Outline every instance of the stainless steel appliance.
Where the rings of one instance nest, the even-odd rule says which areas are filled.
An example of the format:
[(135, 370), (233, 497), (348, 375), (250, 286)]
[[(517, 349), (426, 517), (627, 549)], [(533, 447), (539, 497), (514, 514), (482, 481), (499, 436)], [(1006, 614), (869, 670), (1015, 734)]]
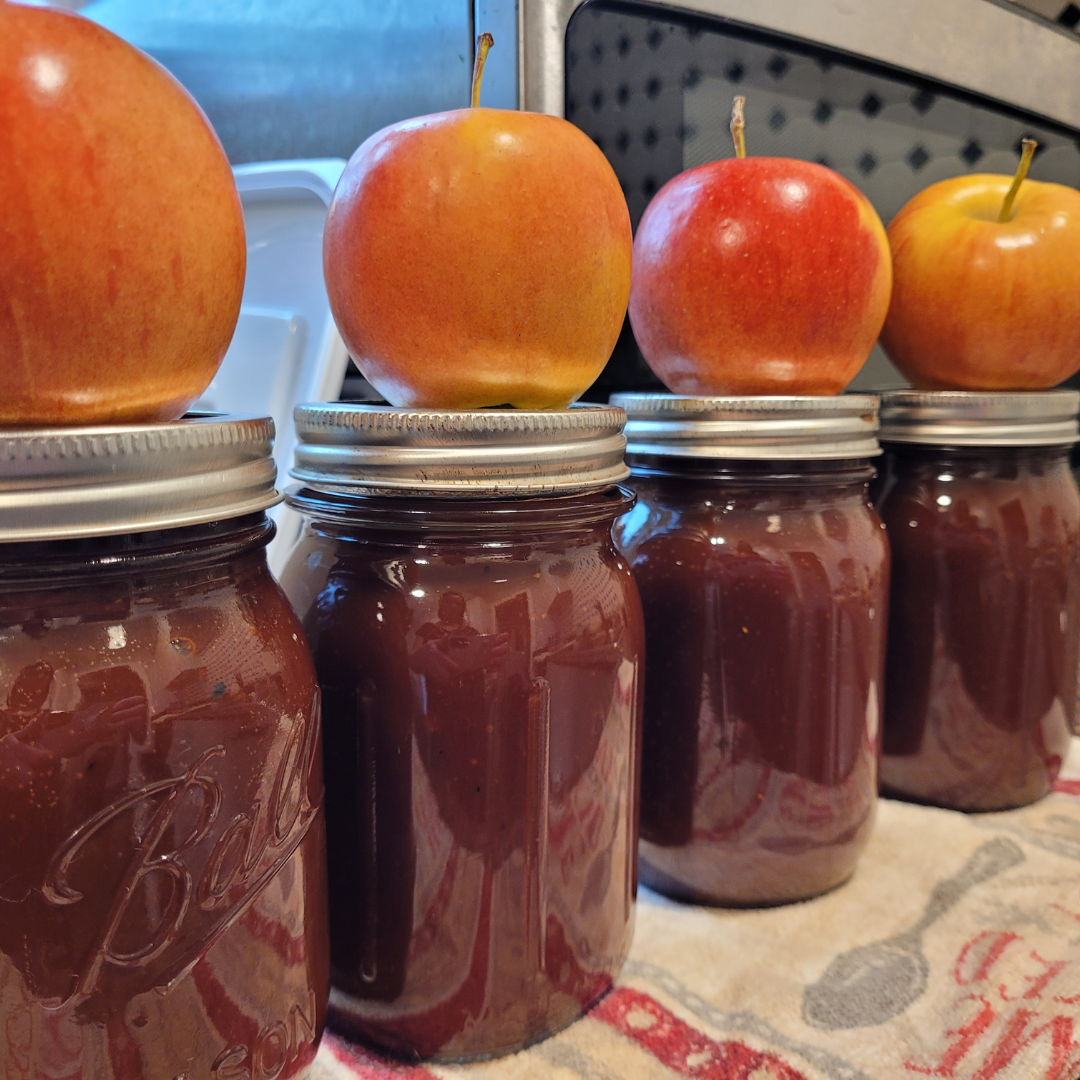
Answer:
[[(472, 43), (477, 31), (490, 30), (497, 40), (486, 67), (482, 104), (563, 114), (598, 141), (622, 182), (635, 224), (650, 197), (667, 179), (688, 166), (731, 153), (726, 123), (733, 93), (746, 94), (750, 152), (825, 161), (866, 191), (886, 222), (912, 194), (938, 179), (966, 172), (1013, 171), (1020, 137), (1032, 134), (1041, 145), (1030, 175), (1080, 187), (1080, 6), (1070, 0), (680, 0), (662, 5), (631, 0), (187, 0), (94, 0), (83, 10), (162, 59), (193, 92), (218, 128), (234, 163), (271, 158), (346, 156), (375, 128), (414, 114), (467, 104)], [(656, 386), (626, 329), (611, 363), (590, 396), (602, 400), (613, 390)], [(899, 377), (876, 349), (854, 387), (897, 385)]]
[[(610, 0), (518, 0), (518, 87), (522, 107), (566, 116), (596, 140), (610, 160), (623, 185), (635, 224), (654, 192), (679, 170), (733, 153), (727, 128), (733, 94), (745, 93), (750, 153), (818, 160), (840, 171), (868, 195), (886, 222), (916, 192), (936, 180), (968, 172), (1013, 172), (1021, 138), (1031, 134), (1040, 144), (1030, 176), (1080, 187), (1080, 36), (1070, 28), (1080, 23), (1080, 8), (1053, 0), (1027, 0), (1036, 12), (994, 0), (860, 0), (684, 0), (666, 5)], [(656, 386), (627, 329), (593, 396), (601, 398), (614, 389)], [(853, 386), (862, 387), (903, 384), (877, 348)]]

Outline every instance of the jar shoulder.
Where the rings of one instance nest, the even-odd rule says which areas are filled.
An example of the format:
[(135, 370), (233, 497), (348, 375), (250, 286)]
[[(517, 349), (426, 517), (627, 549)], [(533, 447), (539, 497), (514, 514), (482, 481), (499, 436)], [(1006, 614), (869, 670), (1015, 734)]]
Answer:
[(1005, 469), (1001, 465), (959, 468), (947, 460), (898, 460), (889, 461), (876, 502), (894, 545), (899, 549), (930, 541), (958, 546), (974, 543), (981, 548), (991, 546), (1003, 552), (1052, 547), (1076, 548), (1080, 543), (1080, 491), (1066, 461)]
[(42, 587), (0, 591), (0, 709), (80, 709), (89, 695), (101, 702), (134, 697), (144, 702), (150, 715), (180, 713), (258, 698), (273, 702), (275, 708), (289, 709), (310, 701), (315, 687), (314, 671), (298, 618), (259, 553), (187, 576), (100, 577)]
[(418, 648), (446, 638), (475, 651), (496, 647), (504, 637), (531, 651), (555, 648), (582, 636), (612, 641), (612, 629), (630, 653), (640, 652), (641, 614), (636, 584), (607, 528), (576, 537), (551, 537), (532, 543), (425, 542), (421, 537), (408, 545), (380, 543), (377, 534), (349, 541), (307, 529), (282, 572), (282, 584), (299, 615), (317, 661), (351, 656), (356, 663), (387, 662), (403, 649)]
[(617, 522), (614, 533), (618, 547), (635, 565), (647, 550), (649, 557), (714, 561), (741, 551), (769, 557), (784, 557), (794, 552), (810, 553), (825, 561), (856, 558), (871, 565), (887, 560), (888, 543), (880, 517), (867, 498), (865, 484), (810, 493), (734, 490), (719, 487), (675, 488), (653, 481), (633, 484), (638, 496), (635, 506)]

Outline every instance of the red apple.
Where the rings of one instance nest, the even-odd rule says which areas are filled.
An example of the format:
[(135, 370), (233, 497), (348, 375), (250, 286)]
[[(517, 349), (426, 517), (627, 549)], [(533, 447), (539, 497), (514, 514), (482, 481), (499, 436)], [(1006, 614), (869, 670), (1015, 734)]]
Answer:
[(672, 392), (683, 394), (835, 394), (842, 390), (862, 366), (876, 340), (888, 306), (891, 278), (889, 252), (884, 228), (867, 198), (836, 172), (816, 164), (790, 159), (739, 157), (707, 163), (676, 176), (658, 192), (643, 214), (634, 243), (630, 317), (637, 342), (650, 367)]
[[(995, 175), (968, 175), (935, 183), (914, 197), (898, 213), (888, 228), (894, 266), (894, 291), (881, 339), (885, 350), (902, 373), (918, 388), (979, 390), (1036, 389), (1054, 386), (1080, 369), (1080, 192), (1069, 187)], [(1014, 184), (1018, 189), (1005, 220), (1000, 220), (1005, 200)]]
[(89, 20), (60, 10), (0, 2), (0, 425), (61, 424), (167, 420), (180, 416), (213, 378), (231, 338), (239, 312), (246, 258), (241, 208), (228, 161), (205, 116), (177, 81), (149, 57)]
[(626, 202), (612, 168), (593, 142), (569, 122), (549, 115), (474, 107), (432, 115), (393, 125), (373, 135), (355, 152), (337, 187), (324, 232), (324, 271), (331, 307), (345, 343), (366, 378), (393, 405), (472, 409), (504, 404), (527, 408), (564, 408), (593, 383), (613, 350), (625, 313), (629, 289), (632, 237)]

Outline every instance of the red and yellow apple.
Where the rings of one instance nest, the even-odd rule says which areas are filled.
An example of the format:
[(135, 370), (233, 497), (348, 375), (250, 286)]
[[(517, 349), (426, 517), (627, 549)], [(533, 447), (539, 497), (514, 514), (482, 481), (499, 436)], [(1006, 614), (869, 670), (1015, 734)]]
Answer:
[(842, 390), (862, 366), (876, 340), (888, 306), (891, 280), (889, 252), (883, 225), (866, 197), (835, 171), (813, 163), (779, 158), (736, 157), (704, 164), (680, 174), (660, 189), (644, 213), (635, 238), (629, 314), (635, 337), (648, 364), (669, 389), (678, 394), (835, 394)]
[(970, 175), (942, 181), (923, 190), (901, 209), (888, 228), (895, 272), (892, 300), (882, 334), (882, 345), (898, 369), (918, 388), (984, 390), (1034, 389), (1054, 386), (1080, 369), (1080, 191), (1057, 184), (1023, 180), (1005, 222), (998, 219), (1015, 178), (997, 175)]
[(473, 408), (506, 404), (524, 408), (560, 408), (577, 399), (596, 379), (614, 348), (624, 318), (629, 290), (632, 237), (627, 207), (616, 175), (598, 147), (570, 122), (549, 115), (474, 107), (409, 120), (377, 132), (355, 152), (338, 184), (324, 232), (324, 272), (331, 308), (346, 345), (367, 380), (394, 406)]
[(179, 83), (152, 59), (88, 19), (60, 10), (0, 2), (0, 425), (31, 425), (170, 420), (182, 414), (213, 378), (229, 344), (239, 312), (246, 258), (242, 211), (228, 161), (207, 119)]

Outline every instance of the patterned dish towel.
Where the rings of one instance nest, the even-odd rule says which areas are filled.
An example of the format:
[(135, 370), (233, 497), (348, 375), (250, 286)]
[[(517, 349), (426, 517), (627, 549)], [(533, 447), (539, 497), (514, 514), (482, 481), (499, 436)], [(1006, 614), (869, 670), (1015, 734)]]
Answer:
[(466, 1077), (470, 1080), (669, 1080), (681, 1077), (714, 1080), (917, 1080), (922, 1077), (968, 1080), (1074, 1080), (1080, 1076), (1080, 739), (1076, 739), (1054, 794), (1032, 807), (1004, 813), (969, 815), (882, 800), (875, 832), (851, 882), (832, 893), (805, 903), (754, 912), (708, 909), (679, 904), (642, 890), (632, 953), (615, 988), (587, 1016), (560, 1034), (517, 1055), (471, 1066), (410, 1066), (392, 1063), (328, 1034), (308, 1080), (427, 1080)]

